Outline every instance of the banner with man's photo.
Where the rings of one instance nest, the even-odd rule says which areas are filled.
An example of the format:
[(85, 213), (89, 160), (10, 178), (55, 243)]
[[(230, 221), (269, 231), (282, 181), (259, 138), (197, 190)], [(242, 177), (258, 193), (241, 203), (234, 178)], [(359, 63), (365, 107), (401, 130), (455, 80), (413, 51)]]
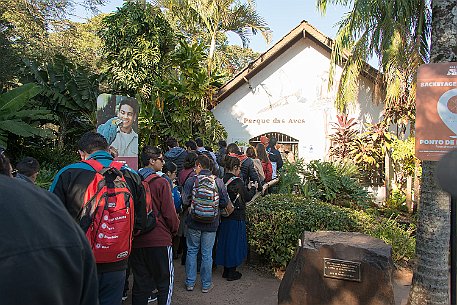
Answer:
[(104, 136), (110, 146), (110, 151), (117, 161), (125, 162), (130, 168), (138, 170), (138, 120), (139, 106), (137, 100), (133, 98), (119, 95), (105, 94), (100, 94), (97, 99), (97, 132)]

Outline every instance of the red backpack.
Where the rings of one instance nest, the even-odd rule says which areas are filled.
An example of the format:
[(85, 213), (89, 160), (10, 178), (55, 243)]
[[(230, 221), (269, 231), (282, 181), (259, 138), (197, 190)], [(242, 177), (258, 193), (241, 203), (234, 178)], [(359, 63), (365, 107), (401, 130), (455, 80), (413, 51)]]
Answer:
[(145, 191), (146, 207), (147, 219), (146, 224), (144, 229), (135, 233), (135, 236), (144, 234), (149, 232), (155, 228), (157, 223), (157, 219), (155, 218), (159, 215), (155, 215), (153, 210), (153, 206), (150, 187), (149, 183), (154, 180), (162, 177), (154, 173), (144, 179), (142, 182)]
[(85, 232), (95, 257), (96, 263), (108, 263), (117, 262), (125, 259), (130, 255), (134, 220), (134, 207), (132, 194), (121, 171), (122, 163), (113, 161), (108, 167), (104, 167), (99, 161), (93, 160), (84, 160), (83, 162), (91, 166), (96, 172), (94, 177), (87, 187), (84, 197), (84, 203), (79, 216), (79, 221), (82, 228)]

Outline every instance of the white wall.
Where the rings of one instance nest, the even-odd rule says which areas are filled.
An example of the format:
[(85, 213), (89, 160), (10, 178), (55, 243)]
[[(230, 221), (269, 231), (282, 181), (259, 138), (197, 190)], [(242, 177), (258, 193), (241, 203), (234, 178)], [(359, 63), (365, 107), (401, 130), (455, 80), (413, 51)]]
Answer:
[[(213, 110), (215, 116), (228, 131), (228, 143), (237, 141), (246, 143), (252, 138), (268, 132), (278, 132), (286, 134), (299, 140), (299, 157), (306, 161), (326, 158), (329, 146), (328, 135), (332, 133), (330, 122), (335, 121), (337, 112), (333, 105), (338, 81), (341, 71), (339, 66), (336, 71), (336, 79), (331, 92), (327, 92), (327, 85), (329, 65), (329, 53), (309, 39), (302, 39), (249, 80), (249, 84), (245, 83), (229, 96), (219, 103)], [(376, 121), (379, 117), (379, 107), (373, 107), (371, 102), (373, 89), (371, 83), (364, 78), (362, 89), (359, 93), (359, 103), (352, 108), (353, 116), (366, 121)]]

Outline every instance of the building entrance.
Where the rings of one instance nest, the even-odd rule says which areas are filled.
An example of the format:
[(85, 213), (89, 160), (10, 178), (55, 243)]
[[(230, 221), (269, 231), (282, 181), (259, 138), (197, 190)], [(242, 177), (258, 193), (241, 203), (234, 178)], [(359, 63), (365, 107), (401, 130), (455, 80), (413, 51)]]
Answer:
[(277, 139), (277, 144), (279, 144), (278, 150), (281, 152), (283, 160), (289, 160), (290, 163), (295, 160), (298, 156), (298, 145), (299, 141), (291, 136), (282, 133), (276, 132), (268, 132), (263, 134), (262, 134), (252, 138), (249, 140), (249, 144), (255, 147), (260, 141), (260, 136), (265, 136), (269, 138), (269, 139), (273, 137)]

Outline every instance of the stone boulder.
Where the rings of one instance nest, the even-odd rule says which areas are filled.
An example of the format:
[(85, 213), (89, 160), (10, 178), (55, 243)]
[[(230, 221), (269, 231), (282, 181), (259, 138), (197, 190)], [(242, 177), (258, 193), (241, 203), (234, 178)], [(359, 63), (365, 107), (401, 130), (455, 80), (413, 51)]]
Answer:
[(301, 244), (287, 268), (279, 288), (278, 297), (278, 304), (284, 305), (395, 305), (392, 281), (393, 265), (391, 254), (391, 247), (381, 240), (360, 233), (320, 231), (322, 232), (304, 232)]

